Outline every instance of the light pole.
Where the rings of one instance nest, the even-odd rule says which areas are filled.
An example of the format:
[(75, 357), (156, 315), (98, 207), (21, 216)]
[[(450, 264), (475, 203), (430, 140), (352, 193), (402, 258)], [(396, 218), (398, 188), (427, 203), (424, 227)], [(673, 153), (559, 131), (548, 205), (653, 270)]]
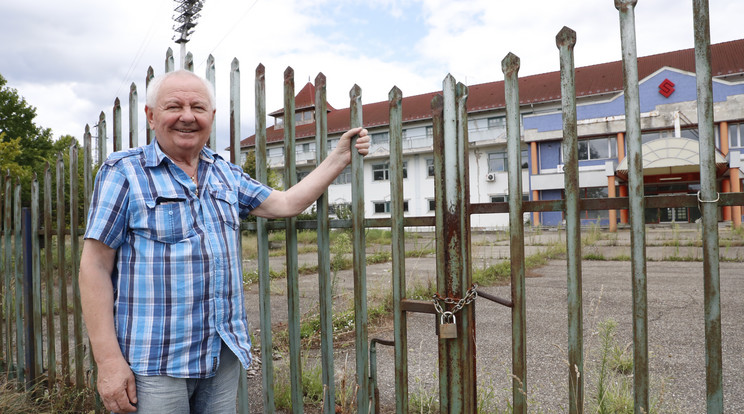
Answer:
[(174, 10), (177, 14), (173, 15), (174, 24), (173, 29), (176, 33), (173, 38), (176, 43), (180, 44), (180, 53), (181, 69), (185, 69), (186, 44), (189, 40), (189, 36), (193, 33), (195, 27), (205, 0), (175, 0), (177, 5)]

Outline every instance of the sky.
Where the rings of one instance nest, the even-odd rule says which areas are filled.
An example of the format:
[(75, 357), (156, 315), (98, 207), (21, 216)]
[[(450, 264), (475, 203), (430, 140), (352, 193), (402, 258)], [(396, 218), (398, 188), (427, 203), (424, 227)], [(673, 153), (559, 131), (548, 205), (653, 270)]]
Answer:
[[(349, 107), (349, 90), (356, 84), (362, 88), (362, 102), (369, 103), (386, 100), (391, 87), (398, 86), (406, 97), (439, 90), (447, 73), (468, 85), (504, 80), (500, 62), (510, 51), (521, 59), (520, 76), (559, 71), (559, 57), (554, 38), (564, 25), (576, 30), (575, 67), (621, 60), (619, 14), (612, 0), (365, 0), (207, 0), (186, 49), (194, 55), (195, 72), (204, 76), (207, 56), (213, 55), (216, 63), (218, 147), (228, 147), (229, 73), (233, 58), (239, 61), (241, 77), (241, 137), (255, 133), (254, 98), (254, 73), (260, 63), (266, 67), (267, 113), (282, 108), (283, 74), (287, 67), (294, 68), (296, 92), (321, 71), (328, 77), (328, 102), (336, 108)], [(122, 100), (124, 137), (128, 130), (128, 95), (131, 82), (137, 83), (139, 98), (140, 144), (144, 143), (144, 80), (149, 66), (162, 74), (167, 49), (172, 47), (177, 67), (180, 61), (180, 46), (173, 41), (174, 0), (99, 0), (37, 1), (0, 0), (0, 73), (37, 111), (36, 124), (52, 130), (55, 138), (71, 134), (81, 140), (86, 125), (95, 126), (102, 111), (106, 114), (109, 140), (112, 135), (114, 98)], [(639, 0), (635, 10), (637, 54), (643, 56), (694, 47), (692, 0)], [(712, 44), (744, 37), (744, 1), (709, 0)]]

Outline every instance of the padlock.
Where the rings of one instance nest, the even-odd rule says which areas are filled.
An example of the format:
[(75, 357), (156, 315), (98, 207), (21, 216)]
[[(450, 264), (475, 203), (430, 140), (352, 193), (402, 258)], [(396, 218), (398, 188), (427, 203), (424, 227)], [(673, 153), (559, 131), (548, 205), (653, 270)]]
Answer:
[(450, 339), (457, 338), (457, 333), (456, 320), (455, 316), (452, 312), (448, 311), (443, 313), (440, 317), (440, 326), (439, 335), (441, 339)]

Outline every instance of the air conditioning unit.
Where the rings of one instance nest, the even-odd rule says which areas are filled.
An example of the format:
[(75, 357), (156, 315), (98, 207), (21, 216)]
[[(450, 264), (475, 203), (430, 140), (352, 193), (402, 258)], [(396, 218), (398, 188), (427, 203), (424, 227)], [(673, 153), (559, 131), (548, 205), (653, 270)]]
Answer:
[(486, 175), (486, 181), (491, 182), (495, 181), (497, 176), (496, 173), (491, 172)]

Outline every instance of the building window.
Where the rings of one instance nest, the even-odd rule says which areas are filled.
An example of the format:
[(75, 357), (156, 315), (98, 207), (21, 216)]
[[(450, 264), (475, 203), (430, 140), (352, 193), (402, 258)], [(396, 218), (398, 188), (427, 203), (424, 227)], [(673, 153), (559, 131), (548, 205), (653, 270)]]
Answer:
[(578, 143), (578, 160), (593, 160), (613, 158), (617, 158), (617, 146), (615, 137), (604, 137), (606, 138), (601, 138), (585, 140), (580, 140)]
[(296, 153), (300, 154), (305, 153), (309, 153), (314, 150), (314, 143), (308, 143), (310, 142), (306, 143), (302, 143), (297, 145), (296, 148)]
[[(642, 143), (646, 144), (645, 143), (659, 139), (666, 138), (671, 138), (675, 136), (675, 133), (673, 129), (668, 130), (645, 132), (642, 133)], [(698, 133), (696, 128), (685, 128), (680, 130), (681, 137), (690, 139), (698, 141), (699, 139)]]
[[(493, 203), (504, 202), (508, 202), (508, 195), (500, 194), (496, 194), (498, 195), (494, 195), (490, 196), (491, 202)], [(522, 201), (529, 201), (529, 194), (525, 193), (524, 193), (522, 197)]]
[[(580, 194), (581, 198), (608, 198), (608, 191), (607, 187), (588, 187), (586, 188), (580, 188)], [(599, 220), (604, 219), (609, 219), (609, 210), (582, 210), (580, 213), (580, 219), (595, 219)]]
[(283, 128), (283, 124), (284, 124), (283, 120), (283, 116), (278, 116), (276, 117), (275, 118), (275, 129), (279, 129)]
[[(508, 157), (506, 151), (498, 151), (500, 152), (488, 153), (488, 162), (489, 172), (508, 171)], [(528, 150), (525, 149), (521, 151), (521, 168), (528, 168), (528, 159), (529, 155)]]
[(427, 126), (426, 129), (426, 138), (429, 139), (433, 139), (433, 126)]
[(427, 199), (428, 203), (428, 211), (435, 211), (436, 209), (436, 200), (434, 199)]
[(307, 111), (297, 112), (295, 114), (295, 122), (299, 125), (303, 124), (312, 123), (313, 121), (313, 113), (312, 109)]
[(347, 166), (339, 175), (333, 182), (333, 184), (339, 185), (351, 183), (352, 179), (351, 171), (351, 167)]
[[(376, 202), (373, 202), (374, 209), (374, 213), (390, 213), (391, 209), (391, 202), (389, 201), (380, 201)], [(404, 201), (403, 204), (403, 210), (404, 212), (408, 212), (408, 201)]]
[(488, 171), (490, 172), (507, 171), (507, 156), (506, 152), (500, 151), (501, 152), (488, 153)]
[(276, 157), (282, 157), (284, 154), (284, 148), (280, 146), (276, 147), (268, 148), (267, 153), (267, 157), (273, 158)]
[[(385, 163), (383, 164), (376, 164), (372, 165), (373, 177), (373, 181), (384, 181), (390, 179), (389, 167), (389, 163)], [(403, 162), (403, 178), (406, 179), (407, 177), (407, 162)]]
[(744, 148), (744, 123), (741, 124), (729, 124), (729, 148)]
[(328, 151), (330, 152), (331, 151), (337, 146), (339, 139), (329, 139), (327, 142)]
[(389, 132), (383, 132), (381, 133), (375, 133), (371, 134), (371, 144), (374, 145), (383, 145), (388, 143), (389, 141)]
[(505, 130), (506, 126), (505, 125), (505, 117), (490, 117), (492, 118), (488, 118), (488, 129), (496, 129)]
[(435, 173), (434, 166), (434, 159), (426, 159), (427, 177), (434, 177)]

